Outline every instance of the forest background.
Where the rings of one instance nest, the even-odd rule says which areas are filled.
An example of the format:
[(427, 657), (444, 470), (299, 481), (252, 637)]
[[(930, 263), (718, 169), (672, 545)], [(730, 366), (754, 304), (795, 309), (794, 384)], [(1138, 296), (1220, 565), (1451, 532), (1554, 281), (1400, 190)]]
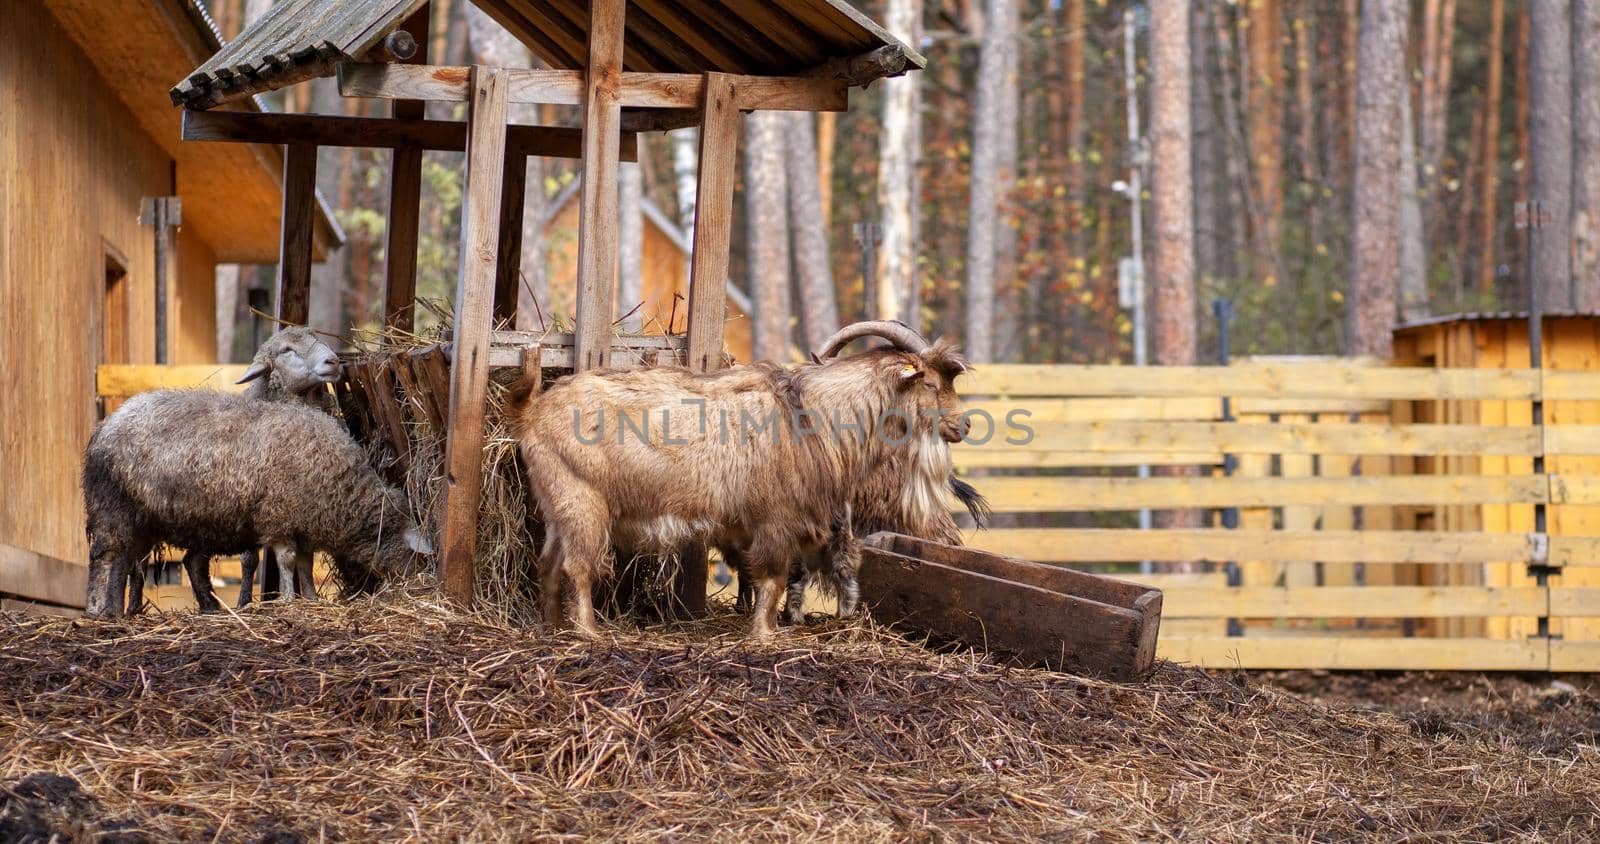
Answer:
[[(1388, 354), (1391, 325), (1450, 312), (1525, 309), (1534, 278), (1547, 311), (1600, 311), (1600, 50), (1600, 0), (1154, 0), (870, 0), (859, 7), (928, 56), (928, 70), (853, 92), (850, 111), (838, 114), (761, 113), (745, 117), (730, 281), (751, 295), (755, 356), (792, 360), (843, 321), (872, 315), (897, 317), (963, 343), (975, 361), (1132, 362), (1134, 314), (1118, 296), (1118, 275), (1142, 264), (1152, 362), (1211, 361), (1218, 347), (1212, 302), (1233, 302), (1233, 354)], [(323, 148), (317, 181), (349, 240), (314, 272), (312, 323), (337, 333), (380, 322), (388, 151)], [(623, 171), (623, 275), (637, 263), (639, 202), (651, 202), (686, 230), (693, 227), (694, 129), (641, 137), (640, 163)], [(460, 153), (426, 154), (418, 295), (447, 303), (455, 286), (462, 172)], [(550, 294), (542, 220), (575, 177), (574, 162), (533, 159), (528, 180), (522, 324), (535, 328), (572, 324), (571, 295)], [(524, 46), (466, 0), (432, 0), (431, 62), (540, 67)], [(272, 266), (218, 271), (221, 359), (246, 359), (260, 329), (249, 308), (270, 309)], [(329, 79), (269, 96), (275, 110), (377, 116), (387, 103), (340, 97)], [(272, 0), (205, 0), (225, 38), (266, 12)], [(1533, 196), (1554, 212), (1532, 249), (1513, 224), (1512, 203)], [(572, 116), (528, 105), (513, 120), (560, 124)], [(618, 289), (619, 317), (633, 305), (626, 276)], [(462, 119), (458, 110), (434, 103), (429, 117)], [(1130, 142), (1130, 115), (1143, 136)]]

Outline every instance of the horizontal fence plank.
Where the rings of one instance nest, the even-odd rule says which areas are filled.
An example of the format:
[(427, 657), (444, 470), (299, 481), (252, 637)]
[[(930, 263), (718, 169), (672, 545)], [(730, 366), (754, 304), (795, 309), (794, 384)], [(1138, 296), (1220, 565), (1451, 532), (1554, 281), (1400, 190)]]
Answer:
[(1600, 400), (1600, 372), (1584, 371), (1565, 371), (1543, 370), (1543, 392), (1546, 401), (1569, 400)]
[(964, 402), (963, 410), (970, 413), (983, 413), (1003, 427), (1009, 414), (1022, 410), (1028, 414), (1025, 418), (1029, 424), (1110, 421), (1215, 420), (1222, 419), (1222, 401), (1220, 397), (1201, 397), (1197, 398), (1069, 398), (977, 399)]
[(137, 365), (107, 364), (97, 367), (97, 394), (106, 397), (127, 397), (149, 390), (174, 388), (205, 387), (237, 392), (245, 388), (234, 384), (245, 372), (247, 365), (241, 364), (161, 365)]
[(1164, 590), (1163, 615), (1178, 618), (1425, 618), (1515, 616), (1538, 616), (1546, 613), (1549, 591), (1541, 587), (1413, 586), (1285, 587), (1264, 586), (1226, 587), (1177, 587)]
[(1243, 397), (1234, 401), (1231, 408), (1236, 416), (1275, 414), (1310, 414), (1324, 416), (1347, 416), (1351, 414), (1388, 413), (1392, 408), (1392, 401), (1385, 399), (1337, 399), (1258, 397)]
[(1600, 587), (1554, 587), (1549, 589), (1549, 607), (1548, 614), (1553, 617), (1587, 618), (1600, 616)]
[(1094, 365), (1028, 364), (993, 364), (980, 367), (958, 384), (964, 395), (1037, 396), (1131, 396), (1154, 397), (1214, 396), (1274, 398), (1365, 399), (1469, 399), (1530, 400), (1538, 393), (1539, 371), (1528, 369), (1441, 369), (1417, 367), (1390, 367), (1320, 361), (1312, 362), (1245, 364), (1223, 367), (1139, 367)]
[(88, 572), (87, 565), (73, 563), (0, 542), (0, 592), (23, 598), (73, 607), (85, 606)]
[[(1246, 423), (1178, 421), (1139, 422), (1129, 421), (1053, 424), (1038, 424), (1025, 417), (1017, 417), (1025, 428), (1001, 426), (987, 444), (975, 448), (1057, 451), (1119, 452), (1124, 451), (1221, 452), (1242, 454), (1445, 455), (1474, 456), (1533, 456), (1541, 449), (1540, 428), (1533, 426), (1495, 426), (1432, 424), (1389, 425), (1385, 424)], [(1028, 429), (1034, 431), (1030, 441), (1023, 443)]]
[(1411, 638), (1318, 637), (1252, 638), (1224, 637), (1160, 639), (1157, 656), (1182, 663), (1211, 668), (1368, 670), (1493, 670), (1544, 671), (1551, 663), (1552, 648), (1546, 639), (1503, 640), (1470, 638), (1441, 639)]
[(1589, 567), (1600, 566), (1600, 537), (1558, 536), (1549, 536), (1549, 564), (1558, 567)]
[(1533, 559), (1534, 539), (1528, 534), (1467, 532), (1180, 529), (1152, 530), (1087, 528), (1020, 528), (973, 531), (966, 535), (967, 544), (984, 550), (1042, 562), (1227, 561), (1256, 560), (1279, 562), (1460, 563), (1525, 562)]
[(1550, 503), (1573, 505), (1600, 505), (1600, 476), (1556, 474), (1550, 476)]
[(1146, 451), (1112, 452), (1095, 452), (1075, 450), (1053, 451), (1038, 451), (1025, 448), (958, 445), (951, 449), (956, 467), (961, 470), (985, 468), (1036, 468), (1043, 469), (1128, 467), (1142, 465), (1221, 465), (1225, 455), (1219, 451), (1194, 452)]
[(1550, 425), (1544, 428), (1544, 447), (1547, 455), (1600, 455), (1600, 425)]
[(1179, 477), (1175, 478), (1091, 477), (976, 477), (970, 481), (986, 496), (995, 512), (1069, 512), (1130, 510), (1143, 508), (1268, 507), (1299, 505), (1364, 505), (1536, 503), (1546, 501), (1551, 488), (1545, 476), (1453, 476), (1445, 475), (1314, 478)]
[(1550, 652), (1549, 670), (1553, 672), (1600, 672), (1600, 641), (1551, 640), (1549, 644)]

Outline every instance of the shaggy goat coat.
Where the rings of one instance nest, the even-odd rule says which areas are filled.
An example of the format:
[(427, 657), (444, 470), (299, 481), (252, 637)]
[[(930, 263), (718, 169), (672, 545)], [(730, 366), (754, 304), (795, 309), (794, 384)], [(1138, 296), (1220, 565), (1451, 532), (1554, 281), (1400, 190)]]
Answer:
[(943, 426), (936, 387), (926, 378), (928, 362), (917, 355), (885, 348), (825, 364), (786, 369), (764, 362), (705, 375), (672, 368), (586, 373), (562, 378), (540, 396), (518, 396), (512, 412), (531, 486), (548, 530), (542, 561), (546, 619), (559, 618), (561, 574), (572, 580), (579, 628), (593, 630), (589, 592), (594, 579), (610, 574), (609, 546), (673, 551), (693, 541), (744, 549), (760, 586), (753, 633), (770, 632), (793, 558), (826, 546), (853, 490), (878, 466), (935, 438)]
[(91, 549), (88, 605), (91, 615), (115, 614), (121, 606), (121, 581), (129, 567), (160, 543), (205, 555), (241, 553), (264, 545), (333, 555), (348, 589), (370, 589), (377, 571), (396, 568), (408, 560), (416, 538), (406, 499), (401, 491), (388, 487), (368, 464), (365, 453), (336, 419), (306, 406), (269, 402), (204, 390), (160, 390), (134, 396), (96, 430), (84, 456), (83, 484)]

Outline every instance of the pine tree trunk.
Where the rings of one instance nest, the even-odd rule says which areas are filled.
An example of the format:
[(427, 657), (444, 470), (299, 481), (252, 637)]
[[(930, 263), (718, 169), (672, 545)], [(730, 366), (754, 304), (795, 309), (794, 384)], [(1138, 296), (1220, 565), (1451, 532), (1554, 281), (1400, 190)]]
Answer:
[(1020, 0), (1006, 0), (1007, 14), (1003, 21), (991, 23), (1004, 25), (999, 35), (1006, 40), (1003, 56), (1005, 63), (999, 85), (997, 125), (998, 131), (997, 203), (994, 269), (996, 308), (993, 359), (1004, 361), (1020, 360), (1024, 344), (1022, 286), (1017, 276), (1018, 219), (1015, 199), (1019, 160), (1020, 90), (1020, 52), (1018, 40)]
[[(1065, 232), (1065, 260), (1059, 264), (1067, 275), (1069, 291), (1074, 280), (1082, 291), (1093, 292), (1090, 274), (1090, 243), (1086, 225), (1090, 204), (1087, 188), (1088, 180), (1086, 55), (1090, 35), (1087, 18), (1087, 0), (1064, 0), (1063, 19), (1065, 42), (1063, 49), (1063, 74), (1065, 78), (1064, 127), (1065, 189), (1064, 202), (1060, 211)], [(1073, 334), (1069, 329), (1082, 312), (1073, 296), (1059, 296), (1056, 313), (1058, 321), (1055, 360), (1066, 360), (1066, 347)]]
[[(878, 203), (882, 219), (877, 272), (877, 318), (902, 319), (914, 327), (920, 327), (920, 317), (912, 311), (917, 281), (916, 262), (919, 235), (917, 210), (918, 182), (916, 166), (920, 142), (920, 105), (919, 74), (913, 73), (883, 81), (883, 108), (878, 183)], [(890, 33), (909, 45), (919, 43), (922, 0), (886, 0), (883, 24)]]
[(1213, 89), (1214, 70), (1210, 7), (1213, 0), (1199, 0), (1190, 6), (1190, 58), (1193, 204), (1194, 250), (1196, 276), (1212, 287), (1229, 274), (1224, 270), (1225, 230), (1233, 220), (1221, 210), (1225, 207), (1225, 188)]
[(1009, 20), (1011, 0), (986, 0), (986, 24), (981, 45), (974, 103), (967, 255), (966, 320), (966, 354), (976, 364), (994, 361), (995, 301), (995, 259), (1001, 152), (1001, 121), (1004, 109), (1004, 79), (1009, 60), (1006, 54), (1012, 43), (1002, 22)]
[(746, 116), (745, 180), (747, 256), (750, 279), (749, 288), (754, 310), (752, 331), (754, 359), (788, 362), (790, 358), (789, 234), (787, 208), (785, 118), (781, 112), (763, 111)]
[[(1530, 4), (1529, 90), (1531, 187), (1531, 199), (1540, 200), (1551, 213), (1551, 220), (1534, 235), (1533, 273), (1545, 311), (1573, 308), (1571, 266), (1572, 220), (1572, 75), (1571, 0), (1539, 0)], [(1581, 49), (1592, 50), (1596, 45), (1584, 44)]]
[(695, 216), (699, 136), (697, 128), (689, 127), (670, 132), (675, 193), (678, 209), (677, 221), (686, 234), (692, 233)]
[(1364, 0), (1361, 11), (1358, 67), (1354, 195), (1352, 205), (1351, 275), (1349, 284), (1347, 354), (1389, 358), (1392, 354), (1391, 326), (1396, 313), (1397, 276), (1399, 271), (1399, 172), (1401, 164), (1402, 97), (1407, 96), (1405, 73), (1406, 10), (1401, 0)]
[(1572, 247), (1574, 304), (1578, 309), (1589, 312), (1600, 311), (1600, 53), (1600, 0), (1574, 0), (1573, 65), (1573, 243)]
[(619, 326), (623, 332), (636, 333), (643, 329), (643, 226), (642, 209), (643, 179), (640, 164), (633, 162), (622, 162), (618, 172), (619, 204), (617, 302), (616, 311), (624, 315)]
[[(1530, 13), (1527, 4), (1519, 4), (1517, 19), (1516, 50), (1512, 65), (1515, 69), (1514, 92), (1515, 117), (1513, 127), (1515, 159), (1525, 165), (1516, 171), (1515, 196), (1518, 202), (1529, 197), (1531, 185), (1531, 167), (1526, 166), (1531, 157), (1529, 106), (1531, 89), (1529, 52), (1530, 46)], [(1526, 273), (1528, 258), (1527, 239), (1517, 231), (1512, 252), (1516, 256), (1514, 277), (1520, 279), (1515, 290), (1502, 292), (1501, 303), (1513, 307), (1526, 307), (1529, 299), (1530, 281)]]
[(1427, 316), (1429, 311), (1421, 201), (1418, 188), (1418, 167), (1414, 115), (1408, 86), (1401, 95), (1401, 153), (1398, 177), (1399, 204), (1399, 315), (1404, 322)]
[(785, 157), (789, 216), (793, 239), (793, 261), (796, 275), (802, 331), (807, 350), (817, 351), (839, 327), (838, 309), (832, 276), (827, 232), (820, 189), (815, 122), (811, 112), (792, 112), (783, 114), (788, 153)]
[(1283, 145), (1282, 141), (1283, 103), (1282, 11), (1277, 0), (1249, 0), (1246, 39), (1249, 85), (1246, 89), (1245, 111), (1248, 121), (1248, 140), (1255, 198), (1259, 213), (1254, 222), (1260, 227), (1258, 242), (1268, 246), (1258, 258), (1258, 277), (1265, 280), (1279, 274), (1273, 255), (1277, 248), (1280, 234), (1278, 223), (1283, 211), (1282, 177)]
[[(1305, 234), (1307, 246), (1313, 247), (1321, 241), (1320, 198), (1318, 190), (1321, 182), (1318, 154), (1317, 131), (1319, 106), (1315, 93), (1317, 63), (1314, 59), (1315, 19), (1306, 15), (1303, 7), (1296, 10), (1291, 26), (1294, 40), (1295, 56), (1295, 95), (1297, 107), (1297, 153), (1299, 160), (1299, 180), (1313, 191), (1305, 204), (1306, 229)], [(1315, 254), (1314, 247), (1301, 250), (1309, 256)]]
[(1482, 293), (1493, 291), (1498, 265), (1498, 183), (1500, 160), (1500, 136), (1501, 126), (1504, 11), (1504, 0), (1492, 0), (1489, 25), (1490, 31), (1486, 56), (1486, 85), (1482, 142), (1484, 151), (1479, 198), (1480, 225), (1479, 232), (1479, 260), (1477, 274), (1478, 289)]
[(1184, 0), (1154, 0), (1151, 5), (1150, 42), (1150, 120), (1152, 172), (1150, 216), (1152, 227), (1150, 289), (1153, 307), (1152, 336), (1155, 362), (1165, 365), (1191, 365), (1196, 359), (1193, 204), (1191, 174), (1191, 102), (1189, 48), (1189, 15)]

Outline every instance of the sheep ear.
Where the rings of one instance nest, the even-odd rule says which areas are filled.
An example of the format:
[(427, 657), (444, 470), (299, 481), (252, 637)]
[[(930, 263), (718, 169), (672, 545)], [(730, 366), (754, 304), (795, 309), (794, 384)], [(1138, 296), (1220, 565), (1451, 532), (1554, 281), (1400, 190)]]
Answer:
[(406, 529), (404, 536), (407, 544), (415, 553), (429, 555), (434, 554), (434, 547), (425, 535), (414, 525)]
[(239, 379), (234, 383), (243, 384), (252, 381), (267, 374), (270, 368), (264, 363), (253, 363)]

